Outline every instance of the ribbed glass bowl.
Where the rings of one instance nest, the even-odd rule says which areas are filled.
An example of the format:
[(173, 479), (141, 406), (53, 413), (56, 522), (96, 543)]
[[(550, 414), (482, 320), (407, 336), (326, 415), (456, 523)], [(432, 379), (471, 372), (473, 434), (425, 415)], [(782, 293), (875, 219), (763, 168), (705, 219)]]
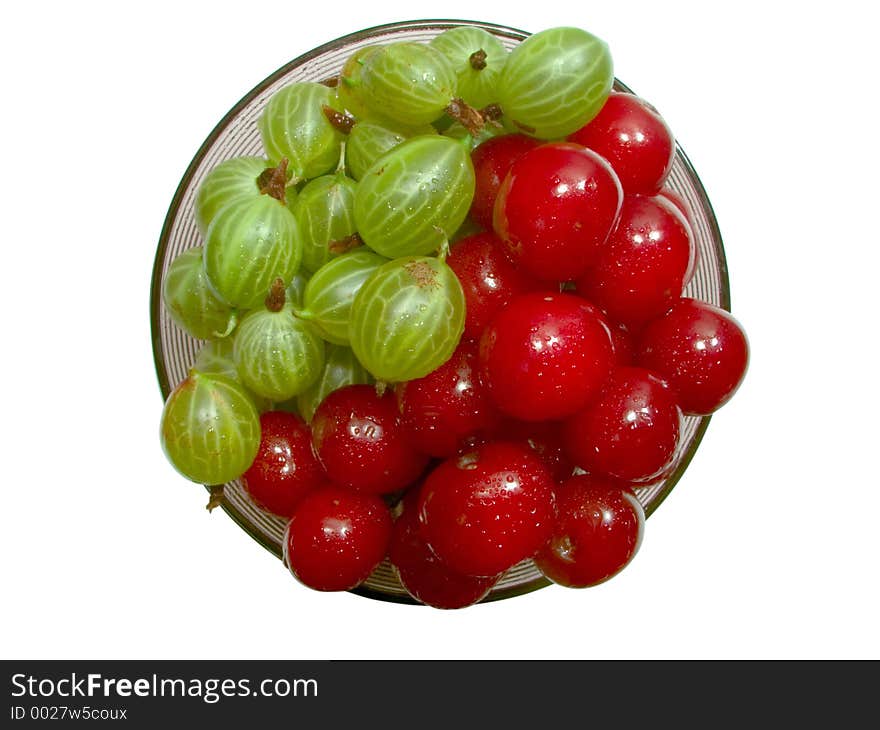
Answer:
[[(530, 35), (525, 31), (485, 22), (457, 20), (415, 20), (379, 26), (343, 36), (299, 56), (256, 85), (219, 122), (193, 157), (172, 199), (160, 237), (152, 274), (150, 310), (153, 350), (159, 385), (163, 399), (185, 378), (202, 343), (182, 332), (171, 320), (162, 303), (161, 286), (169, 264), (180, 252), (202, 243), (193, 214), (194, 196), (204, 176), (222, 160), (243, 155), (264, 155), (256, 121), (272, 94), (284, 86), (297, 81), (326, 81), (337, 75), (348, 56), (363, 46), (399, 40), (426, 42), (445, 29), (462, 25), (476, 25), (494, 34), (509, 50)], [(667, 184), (691, 206), (697, 255), (696, 272), (685, 293), (729, 310), (729, 283), (721, 237), (707, 194), (681, 146), (677, 144), (676, 158)], [(285, 522), (255, 507), (238, 480), (224, 485), (223, 509), (243, 530), (281, 560)], [(694, 454), (709, 423), (709, 417), (686, 417), (676, 456), (674, 471), (662, 481), (636, 491), (648, 517), (654, 512), (681, 477)], [(519, 595), (549, 585), (530, 560), (521, 562), (506, 573), (485, 600), (490, 601)], [(355, 593), (373, 598), (409, 603), (413, 603), (386, 560)], [(616, 89), (632, 91), (617, 79)]]

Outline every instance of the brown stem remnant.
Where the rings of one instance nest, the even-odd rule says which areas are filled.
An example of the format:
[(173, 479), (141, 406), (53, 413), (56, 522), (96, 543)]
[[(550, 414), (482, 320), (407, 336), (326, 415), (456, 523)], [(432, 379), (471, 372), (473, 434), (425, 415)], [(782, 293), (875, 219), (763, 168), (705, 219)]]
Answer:
[(257, 185), (261, 194), (266, 194), (286, 205), (286, 194), (288, 158), (282, 158), (277, 167), (266, 168), (257, 178)]
[(453, 119), (462, 124), (471, 135), (476, 136), (480, 131), (484, 125), (485, 121), (481, 113), (469, 105), (460, 98), (454, 98), (445, 109), (446, 113)]
[(339, 82), (339, 76), (335, 76), (324, 79), (319, 83), (330, 88), (334, 88), (338, 86)]
[(265, 306), (268, 311), (273, 312), (280, 312), (284, 306), (286, 299), (285, 283), (281, 277), (276, 277), (271, 284), (269, 292), (265, 300)]
[(491, 122), (499, 122), (503, 116), (503, 110), (499, 104), (495, 103), (488, 105), (479, 111), (484, 120)]
[(326, 118), (335, 129), (343, 134), (348, 135), (357, 121), (354, 116), (346, 112), (341, 112), (327, 105), (322, 105), (322, 110)]
[(357, 232), (352, 234), (341, 239), (330, 241), (328, 244), (328, 251), (334, 255), (341, 255), (353, 249), (363, 245), (363, 241)]
[(209, 499), (206, 508), (210, 513), (214, 508), (222, 506), (225, 500), (224, 493), (224, 485), (214, 485), (209, 488)]
[(487, 56), (486, 52), (481, 48), (470, 55), (469, 59), (469, 63), (472, 69), (479, 71), (483, 70), (487, 64), (486, 60)]
[(430, 264), (423, 260), (416, 260), (406, 263), (403, 267), (410, 276), (416, 285), (421, 288), (434, 288), (438, 286), (437, 275), (435, 271)]

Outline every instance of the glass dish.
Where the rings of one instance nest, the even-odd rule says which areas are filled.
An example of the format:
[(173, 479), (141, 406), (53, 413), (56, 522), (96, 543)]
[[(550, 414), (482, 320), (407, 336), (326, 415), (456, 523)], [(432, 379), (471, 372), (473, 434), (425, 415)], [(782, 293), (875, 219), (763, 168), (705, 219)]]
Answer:
[[(153, 352), (160, 391), (164, 401), (175, 385), (185, 378), (202, 342), (187, 336), (171, 321), (161, 302), (162, 280), (171, 261), (181, 252), (202, 242), (193, 217), (194, 196), (205, 174), (220, 162), (231, 157), (264, 154), (256, 122), (269, 98), (280, 88), (295, 81), (325, 81), (337, 75), (346, 59), (362, 46), (400, 40), (425, 42), (449, 27), (474, 24), (494, 34), (509, 50), (529, 36), (528, 32), (486, 22), (458, 20), (414, 20), (373, 27), (338, 38), (297, 57), (259, 83), (240, 100), (212, 130), (191, 161), (173, 197), (160, 236), (152, 274), (150, 310)], [(684, 293), (730, 310), (729, 285), (723, 244), (711, 204), (697, 175), (681, 146), (677, 144), (675, 160), (667, 185), (691, 206), (698, 261), (693, 279)], [(280, 560), (285, 521), (261, 511), (252, 503), (238, 480), (224, 485), (223, 509), (241, 528)], [(709, 424), (710, 417), (685, 417), (674, 469), (665, 480), (637, 490), (637, 496), (650, 517), (684, 474)], [(510, 568), (484, 601), (513, 597), (549, 585), (529, 560)], [(377, 599), (413, 603), (386, 560), (355, 593)], [(615, 89), (631, 91), (622, 81), (615, 80)]]

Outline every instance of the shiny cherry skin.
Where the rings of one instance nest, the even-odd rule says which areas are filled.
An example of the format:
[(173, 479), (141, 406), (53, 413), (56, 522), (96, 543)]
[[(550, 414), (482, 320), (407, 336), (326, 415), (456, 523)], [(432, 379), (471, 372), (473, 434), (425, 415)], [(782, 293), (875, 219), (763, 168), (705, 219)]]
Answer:
[(542, 459), (523, 443), (495, 441), (476, 447), (471, 451), (442, 461), (427, 476), (419, 496), (419, 517), (422, 536), (440, 560), (452, 570), (466, 575), (495, 576), (533, 555), (550, 538), (555, 512), (552, 478)]
[(643, 99), (630, 93), (613, 91), (597, 115), (586, 125), (568, 137), (568, 140), (592, 149), (608, 161), (617, 174), (625, 193), (653, 195), (659, 191), (668, 177), (674, 161), (675, 141), (670, 127), (657, 111)]
[(607, 161), (596, 153), (578, 144), (567, 142), (552, 142), (543, 144), (526, 153), (513, 163), (499, 190), (494, 209), (493, 228), (508, 248), (517, 266), (546, 282), (570, 281), (579, 277), (601, 252), (619, 215), (623, 193), (617, 176)]
[(446, 258), (446, 262), (455, 273), (462, 286), (466, 308), (464, 338), (478, 339), (493, 315), (517, 294), (542, 288), (540, 284), (514, 266), (503, 244), (493, 232), (483, 232), (463, 238), (455, 244)]
[(418, 478), (428, 463), (428, 456), (418, 451), (408, 440), (400, 423), (396, 398), (390, 390), (379, 396), (374, 385), (350, 385), (331, 392), (317, 408), (311, 421), (312, 437), (316, 453), (331, 481), (361, 491), (376, 494), (389, 494), (408, 486)]
[(501, 419), (487, 388), (481, 379), (478, 366), (478, 348), (476, 342), (463, 339), (450, 358), (442, 365), (424, 377), (399, 384), (396, 390), (401, 425), (410, 443), (422, 453), (441, 458), (455, 454), (468, 439), (472, 439), (482, 433), (491, 433), (495, 431)]
[(492, 320), (480, 339), (480, 363), (482, 374), (497, 407), (505, 414), (526, 421), (559, 419), (581, 409), (597, 396), (613, 365), (613, 346), (608, 328), (589, 303), (572, 293), (533, 292), (514, 297)]
[(585, 302), (606, 325), (610, 333), (613, 346), (615, 363), (618, 365), (625, 365), (632, 364), (634, 353), (634, 336), (624, 325), (611, 321), (607, 315), (598, 307), (585, 299)]
[(558, 421), (542, 421), (530, 422), (509, 418), (504, 421), (498, 432), (505, 440), (520, 441), (526, 444), (543, 460), (555, 482), (561, 482), (571, 476), (575, 466), (565, 452), (562, 437), (562, 423)]
[(611, 477), (633, 483), (649, 483), (665, 474), (671, 466), (680, 435), (682, 418), (675, 391), (659, 376), (644, 368), (630, 366), (617, 368), (608, 380), (599, 399), (588, 407), (565, 420), (563, 427), (563, 441), (566, 452), (575, 464), (589, 473)]
[(501, 576), (480, 577), (463, 575), (452, 570), (438, 559), (422, 537), (418, 513), (418, 490), (413, 490), (403, 501), (403, 510), (394, 523), (388, 557), (397, 577), (410, 596), (420, 603), (440, 609), (460, 609), (474, 604), (485, 598)]
[(696, 244), (697, 241), (694, 228), (695, 222), (694, 212), (689, 204), (679, 193), (667, 186), (665, 186), (656, 194), (670, 201), (678, 210), (683, 216), (689, 227), (689, 232), (694, 243), (693, 258), (690, 266), (684, 277), (684, 284), (687, 285), (692, 280), (699, 261), (699, 248)]
[(661, 196), (627, 196), (624, 201), (619, 220), (605, 247), (595, 263), (576, 283), (577, 291), (604, 311), (612, 321), (636, 330), (646, 322), (664, 313), (681, 296), (686, 278), (694, 260), (694, 244), (689, 225), (671, 202)]
[(690, 206), (681, 195), (674, 190), (665, 185), (657, 194), (667, 199), (674, 204), (693, 228), (694, 218), (693, 212)]
[(511, 166), (522, 155), (540, 144), (539, 140), (520, 133), (510, 133), (489, 138), (480, 144), (472, 151), (471, 156), (475, 174), (475, 190), (469, 214), (471, 219), (484, 229), (491, 230), (493, 223), (493, 211), (499, 189)]
[(618, 574), (632, 561), (642, 543), (646, 518), (643, 508), (629, 487), (600, 477), (582, 474), (572, 477), (556, 488), (557, 516), (550, 541), (534, 556), (535, 565), (545, 577), (557, 584), (567, 587), (582, 588), (598, 585)]
[(386, 555), (390, 542), (393, 523), (389, 509), (380, 496), (358, 492), (336, 485), (328, 484), (311, 492), (302, 499), (286, 529), (283, 544), (283, 558), (291, 573), (304, 585), (319, 591), (343, 591), (355, 588), (368, 578)]
[(258, 453), (251, 465), (241, 478), (242, 486), (256, 504), (263, 509), (281, 517), (290, 518), (303, 496), (326, 481), (327, 477), (313, 450), (310, 428), (299, 415), (283, 411), (266, 411), (260, 415), (261, 439)]
[(665, 314), (649, 323), (641, 333), (636, 356), (638, 364), (660, 374), (677, 393), (679, 405), (686, 415), (702, 416), (712, 414), (729, 401), (742, 383), (748, 368), (750, 350), (747, 336), (741, 324), (727, 311), (701, 300), (683, 297)]

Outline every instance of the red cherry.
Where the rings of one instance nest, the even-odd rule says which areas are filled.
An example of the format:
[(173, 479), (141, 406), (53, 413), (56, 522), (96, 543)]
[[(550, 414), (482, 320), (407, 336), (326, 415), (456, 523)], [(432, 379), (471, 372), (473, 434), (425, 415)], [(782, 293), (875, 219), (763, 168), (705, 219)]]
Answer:
[(512, 133), (489, 138), (480, 144), (472, 151), (471, 156), (475, 174), (475, 190), (469, 216), (479, 225), (486, 229), (492, 229), (494, 204), (500, 187), (512, 164), (525, 153), (541, 143), (536, 139), (519, 133)]
[(503, 309), (498, 312), (484, 332), (480, 342), (480, 363), (485, 381), (499, 410), (515, 418), (530, 421), (557, 419), (578, 411), (597, 396), (613, 365), (613, 347), (609, 330), (591, 305), (574, 294), (534, 292), (517, 296)]
[(526, 153), (513, 163), (499, 190), (494, 209), (493, 228), (512, 254), (516, 264), (537, 278), (550, 282), (575, 280), (596, 259), (617, 219), (622, 201), (622, 191), (619, 180), (608, 162), (596, 153), (580, 145), (568, 142), (544, 143)]
[(634, 483), (648, 483), (666, 472), (670, 465), (678, 443), (681, 426), (682, 414), (676, 400), (676, 394), (665, 381), (651, 371), (636, 367), (620, 367), (613, 372), (596, 402), (566, 420), (563, 425), (563, 442), (567, 453), (577, 466), (588, 472), (612, 477)]
[(390, 390), (380, 397), (373, 385), (350, 385), (331, 392), (317, 408), (311, 422), (312, 436), (316, 453), (331, 481), (361, 491), (377, 494), (387, 494), (403, 488), (415, 481), (428, 463), (428, 457), (415, 449), (407, 439), (399, 420), (396, 398)]
[(694, 259), (694, 242), (688, 224), (671, 202), (660, 196), (626, 196), (618, 223), (597, 261), (576, 283), (578, 292), (605, 311), (612, 321), (637, 329), (645, 322), (665, 312), (681, 295), (685, 280)]
[(486, 232), (469, 236), (456, 243), (445, 261), (455, 273), (461, 283), (465, 298), (466, 312), (464, 338), (478, 339), (494, 313), (507, 304), (511, 298), (517, 294), (541, 288), (537, 282), (514, 266), (503, 244), (494, 233)]
[(668, 187), (665, 186), (656, 194), (667, 199), (674, 204), (684, 217), (692, 228), (694, 220), (693, 212), (690, 206), (679, 193)]
[(521, 441), (528, 445), (544, 462), (555, 482), (561, 482), (571, 476), (575, 466), (565, 452), (562, 439), (561, 421), (546, 421), (530, 422), (507, 418), (497, 433), (503, 434), (504, 440)]
[(682, 298), (665, 314), (647, 325), (641, 334), (636, 356), (639, 365), (657, 372), (676, 390), (679, 404), (685, 414), (701, 416), (713, 413), (730, 400), (744, 379), (749, 360), (749, 344), (745, 332), (740, 324), (729, 312), (703, 301), (691, 298)]
[[(688, 225), (691, 238), (695, 243), (694, 230), (695, 220), (693, 211), (690, 206), (680, 194), (665, 185), (657, 194), (659, 197), (663, 197), (672, 202), (684, 218)], [(689, 268), (684, 277), (684, 284), (687, 285), (692, 279), (697, 267), (699, 259), (699, 249), (695, 244), (693, 252), (693, 257)]]
[(592, 475), (575, 475), (556, 488), (557, 515), (551, 540), (534, 556), (535, 565), (550, 581), (568, 587), (581, 588), (597, 585), (616, 575), (631, 562), (640, 547), (644, 533), (645, 515), (642, 506), (628, 487)]
[(423, 378), (399, 384), (396, 390), (401, 424), (411, 444), (423, 453), (436, 457), (445, 457), (455, 454), (466, 440), (485, 432), (490, 433), (495, 430), (501, 418), (478, 372), (478, 350), (475, 341), (462, 340), (450, 359)]
[(554, 516), (553, 480), (543, 461), (524, 444), (497, 441), (482, 445), (467, 453), (443, 461), (427, 476), (419, 497), (419, 517), (423, 537), (440, 560), (454, 571), (468, 575), (493, 576), (532, 556), (549, 539)]
[(388, 557), (401, 584), (414, 599), (426, 605), (442, 609), (458, 609), (477, 603), (485, 597), (501, 576), (480, 577), (463, 575), (452, 570), (438, 559), (422, 537), (418, 513), (418, 492), (414, 492), (411, 499), (408, 493), (402, 512), (394, 524)]
[(386, 555), (391, 536), (392, 521), (389, 509), (379, 496), (355, 492), (343, 487), (329, 484), (310, 493), (304, 497), (286, 528), (283, 544), (283, 558), (291, 573), (306, 586), (321, 591), (340, 591), (353, 589), (367, 579)]
[(611, 321), (606, 314), (598, 307), (584, 298), (584, 301), (596, 315), (605, 324), (609, 331), (613, 346), (615, 363), (618, 365), (625, 365), (632, 364), (633, 357), (634, 341), (633, 335), (625, 325)]
[(675, 141), (670, 127), (655, 109), (644, 100), (630, 93), (612, 92), (599, 112), (587, 125), (571, 135), (568, 139), (591, 149), (606, 159), (618, 175), (624, 192), (628, 194), (654, 194), (659, 191), (671, 171), (675, 153)]
[(260, 415), (261, 436), (260, 447), (253, 463), (241, 478), (242, 486), (258, 506), (278, 516), (289, 518), (304, 495), (326, 481), (327, 477), (313, 450), (311, 432), (304, 420), (295, 414), (283, 411), (267, 411)]

